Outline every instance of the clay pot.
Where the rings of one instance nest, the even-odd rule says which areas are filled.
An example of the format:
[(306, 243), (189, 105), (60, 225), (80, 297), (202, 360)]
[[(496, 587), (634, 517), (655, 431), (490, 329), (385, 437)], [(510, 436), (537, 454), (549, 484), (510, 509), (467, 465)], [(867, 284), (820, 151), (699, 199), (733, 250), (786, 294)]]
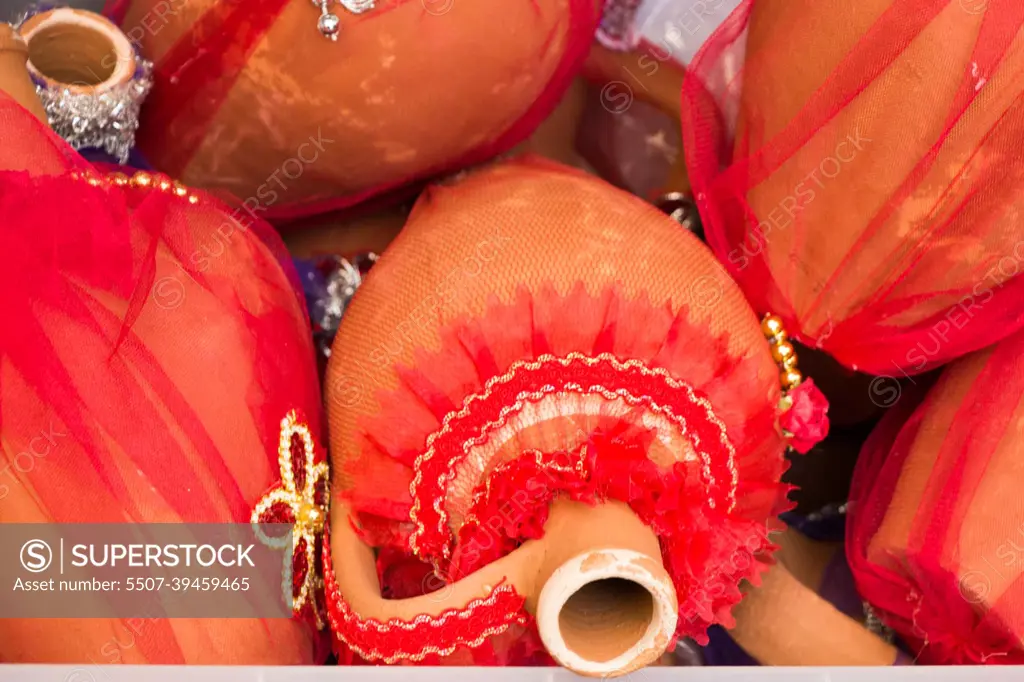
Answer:
[(135, 52), (127, 37), (110, 21), (96, 13), (68, 8), (60, 8), (32, 16), (21, 25), (20, 34), (28, 44), (29, 70), (33, 76), (46, 82), (52, 86), (80, 93), (99, 94), (129, 81), (137, 70)]
[[(434, 661), (466, 648), (486, 663), (533, 634), (522, 626), (532, 614), (545, 649), (557, 662), (583, 675), (614, 676), (656, 662), (674, 637), (699, 636), (741, 596), (735, 587), (761, 569), (754, 555), (769, 548), (762, 531), (784, 504), (784, 434), (777, 428), (781, 389), (778, 369), (757, 319), (703, 244), (647, 203), (589, 176), (534, 157), (487, 166), (430, 188), (415, 206), (407, 224), (370, 272), (341, 321), (324, 384), (330, 419), (333, 476), (330, 565), (325, 566), (329, 611), (337, 639), (371, 662)], [(386, 566), (374, 566), (375, 548), (433, 568), (438, 581), (418, 592), (394, 576), (384, 590), (410, 599), (382, 600)], [(665, 388), (634, 383), (633, 370), (666, 382)], [(694, 296), (694, 283), (712, 285), (713, 304)], [(671, 413), (646, 404), (647, 400), (680, 401)], [(713, 374), (725, 356), (735, 363), (727, 378)], [(692, 546), (707, 546), (715, 557), (692, 556)], [(699, 451), (688, 435), (706, 428)], [(688, 412), (687, 428), (665, 416)], [(736, 440), (712, 439), (713, 430), (735, 434)], [(709, 587), (682, 594), (697, 581)], [(749, 488), (760, 494), (738, 499)]]
[(527, 598), (526, 609), (536, 617), (538, 629), (548, 652), (562, 665), (580, 674), (603, 677), (623, 674), (654, 663), (663, 655), (676, 627), (678, 604), (672, 581), (663, 567), (657, 537), (624, 504), (611, 502), (594, 507), (567, 501), (553, 503), (543, 539), (528, 542), (511, 554), (435, 593), (410, 599), (386, 600), (381, 597), (372, 551), (364, 545), (346, 520), (349, 512), (343, 505), (335, 505), (331, 514), (339, 521), (332, 532), (331, 550), (334, 557), (349, 557), (344, 570), (336, 572), (337, 583), (352, 609), (365, 619), (411, 621), (420, 616), (436, 616), (447, 610), (463, 608), (473, 600), (485, 598), (494, 586), (502, 581)]
[[(764, 0), (748, 4), (696, 61), (686, 82), (684, 116), (694, 138), (689, 160), (708, 224), (710, 241), (755, 308), (782, 315), (792, 338), (828, 353), (848, 369), (883, 377), (915, 376), (995, 342), (1020, 326), (1003, 312), (1020, 297), (1018, 270), (1007, 267), (993, 279), (987, 273), (995, 262), (1013, 252), (1023, 216), (1013, 203), (1022, 185), (1020, 159), (1005, 150), (1019, 147), (1024, 136), (1020, 113), (1022, 55), (1017, 43), (1022, 22), (984, 3), (907, 4), (891, 0), (869, 0), (854, 5), (836, 0)], [(865, 414), (872, 409), (863, 398), (870, 378), (858, 389)], [(747, 29), (742, 56), (737, 52), (745, 18)], [(895, 382), (888, 378), (884, 393), (893, 396)], [(977, 47), (992, 44), (991, 54)]]
[(577, 132), (582, 125), (587, 106), (588, 84), (583, 78), (577, 78), (551, 115), (547, 117), (530, 138), (516, 148), (515, 152), (523, 152), (534, 153), (565, 164), (585, 170), (591, 169), (581, 154), (576, 143)]
[(24, 40), (9, 25), (0, 23), (0, 90), (5, 92), (39, 119), (45, 122), (47, 118), (44, 110), (36, 94), (34, 85), (29, 77), (26, 68), (28, 53), (28, 48)]
[(818, 593), (826, 567), (838, 548), (835, 544), (813, 542), (793, 531), (788, 531), (774, 538), (781, 548), (777, 555), (778, 561), (764, 577), (760, 586), (750, 590), (734, 611), (737, 626), (729, 632), (739, 645), (764, 666), (892, 666), (897, 660), (898, 652), (896, 648), (868, 630), (859, 622), (839, 611)]
[[(0, 393), (3, 414), (20, 416), (4, 423), (0, 465), (5, 473), (0, 523), (227, 523), (247, 525), (269, 489), (280, 490), (286, 464), (280, 451), (280, 419), (294, 410), (305, 414), (311, 431), (319, 434), (319, 396), (307, 316), (274, 250), (260, 239), (257, 228), (224, 234), (217, 229), (232, 224), (230, 208), (152, 174), (100, 175), (22, 108), (4, 101), (0, 129), (0, 206), (5, 264), (0, 306), (14, 319), (3, 333), (2, 347), (29, 351), (4, 354), (15, 381), (4, 381)], [(73, 618), (8, 618), (0, 621), (0, 658), (4, 663), (103, 664), (314, 665), (322, 662), (316, 630), (294, 618), (164, 619), (156, 601), (143, 607), (152, 618), (114, 618), (110, 603), (99, 593)], [(154, 288), (140, 311), (132, 313), (133, 293), (149, 285), (145, 275), (171, 289)], [(195, 279), (186, 274), (202, 248), (218, 247)], [(27, 452), (39, 453), (34, 465), (18, 464)], [(67, 382), (36, 380), (33, 376), (63, 376)], [(115, 341), (130, 325), (132, 334), (122, 344)], [(89, 310), (78, 304), (87, 300), (98, 304)], [(44, 316), (24, 302), (47, 309)], [(81, 387), (71, 398), (67, 387)]]
[(353, 217), (329, 216), (305, 221), (300, 225), (301, 229), (289, 229), (282, 238), (293, 256), (299, 258), (313, 258), (321, 256), (339, 255), (348, 258), (366, 252), (381, 253), (400, 231), (408, 216), (409, 208), (405, 204)]
[(664, 47), (647, 45), (630, 52), (618, 52), (594, 43), (584, 67), (584, 75), (604, 89), (603, 93), (609, 102), (620, 101), (624, 104), (636, 98), (655, 106), (678, 121), (680, 117), (680, 92), (685, 72), (682, 66), (670, 58)]
[[(555, 106), (585, 56), (598, 20), (598, 1), (564, 0), (463, 2), (459, 0), (382, 0), (356, 15), (335, 2), (327, 8), (341, 20), (336, 42), (327, 39), (317, 30), (318, 9), (309, 3), (278, 0), (260, 4), (229, 4), (213, 0), (133, 0), (121, 25), (156, 65), (154, 91), (146, 106), (139, 148), (157, 168), (194, 186), (226, 190), (242, 198), (253, 197), (274, 221), (285, 221), (347, 207), (427, 177), (456, 170), (506, 151), (526, 138)], [(282, 183), (267, 182), (276, 171)]]

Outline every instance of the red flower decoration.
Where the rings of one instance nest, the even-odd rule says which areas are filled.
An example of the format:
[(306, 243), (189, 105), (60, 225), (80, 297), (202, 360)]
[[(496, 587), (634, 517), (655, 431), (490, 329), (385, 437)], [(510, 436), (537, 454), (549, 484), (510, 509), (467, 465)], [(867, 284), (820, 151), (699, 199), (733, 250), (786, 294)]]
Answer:
[(789, 391), (787, 397), (791, 404), (790, 408), (780, 417), (780, 424), (790, 439), (790, 446), (800, 453), (805, 454), (815, 445), (824, 439), (828, 435), (829, 423), (827, 414), (828, 408), (828, 401), (819, 389), (814, 385), (813, 380), (807, 379)]
[[(291, 604), (296, 617), (310, 616), (318, 630), (325, 626), (322, 569), (319, 560), (322, 554), (324, 527), (329, 511), (328, 479), (329, 473), (328, 465), (317, 447), (309, 428), (296, 411), (292, 411), (282, 420), (278, 451), (281, 483), (264, 495), (252, 512), (251, 519), (257, 537), (267, 546), (285, 550), (290, 542), (293, 548), (292, 555), (285, 555), (282, 586), (285, 602)], [(271, 538), (264, 533), (259, 524), (288, 523), (293, 524), (292, 537)]]

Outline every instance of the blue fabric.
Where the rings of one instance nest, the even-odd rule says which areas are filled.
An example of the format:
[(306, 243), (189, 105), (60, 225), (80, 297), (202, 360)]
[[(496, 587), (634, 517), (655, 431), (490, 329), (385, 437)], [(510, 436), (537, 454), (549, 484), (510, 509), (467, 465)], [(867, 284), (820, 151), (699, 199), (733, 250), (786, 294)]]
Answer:
[[(93, 163), (104, 163), (118, 165), (119, 163), (117, 159), (101, 149), (90, 148), (81, 150), (79, 152), (83, 158)], [(128, 161), (124, 165), (135, 170), (152, 171), (154, 170), (136, 149), (132, 149), (129, 155)]]
[(786, 512), (779, 517), (791, 528), (812, 540), (823, 542), (843, 542), (845, 537), (845, 527), (846, 515), (836, 512), (821, 512), (818, 518), (812, 518), (793, 512)]

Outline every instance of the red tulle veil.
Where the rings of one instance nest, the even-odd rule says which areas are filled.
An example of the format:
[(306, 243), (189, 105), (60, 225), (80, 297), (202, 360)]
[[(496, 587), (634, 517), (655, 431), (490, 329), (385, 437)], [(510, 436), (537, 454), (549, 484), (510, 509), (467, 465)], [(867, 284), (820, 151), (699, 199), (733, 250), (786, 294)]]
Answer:
[[(0, 297), (5, 317), (0, 337), (0, 478), (0, 523), (249, 523), (263, 495), (283, 485), (279, 448), (283, 420), (294, 411), (321, 442), (318, 386), (305, 307), (287, 270), (284, 248), (267, 225), (239, 222), (221, 203), (157, 175), (114, 176), (97, 171), (15, 102), (0, 95)], [(310, 664), (322, 661), (325, 652), (310, 601), (299, 620), (225, 620), (11, 619), (0, 621), (0, 661), (20, 662), (208, 664)]]
[(1020, 427), (1024, 381), (1024, 334), (1018, 333), (994, 347), (951, 364), (920, 405), (899, 406), (883, 420), (864, 447), (853, 482), (847, 552), (860, 591), (883, 621), (914, 649), (920, 661), (930, 664), (1024, 664), (1024, 563), (1021, 552), (1024, 545), (1024, 510), (1019, 503), (1019, 484), (1022, 479)]
[(1013, 0), (978, 2), (959, 0), (747, 0), (714, 34), (691, 65), (683, 90), (684, 149), (709, 243), (758, 311), (780, 314), (794, 338), (811, 347), (821, 347), (847, 367), (879, 375), (917, 374), (999, 340), (1024, 325), (1022, 216), (1015, 202), (1024, 185), (1024, 86), (1018, 75), (1024, 59), (1024, 7)]

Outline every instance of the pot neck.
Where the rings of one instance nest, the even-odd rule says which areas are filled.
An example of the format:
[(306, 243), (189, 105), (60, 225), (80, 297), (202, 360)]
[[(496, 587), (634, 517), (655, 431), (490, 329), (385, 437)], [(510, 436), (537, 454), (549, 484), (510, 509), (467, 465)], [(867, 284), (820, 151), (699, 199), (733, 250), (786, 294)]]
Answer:
[(38, 119), (46, 123), (47, 118), (27, 69), (28, 48), (26, 43), (9, 24), (0, 23), (0, 89), (29, 111)]
[(336, 499), (332, 509), (331, 550), (337, 585), (349, 608), (362, 619), (411, 622), (421, 616), (437, 616), (449, 610), (463, 610), (471, 601), (484, 599), (498, 583), (509, 586), (526, 599), (525, 609), (535, 616), (539, 633), (549, 653), (562, 665), (583, 675), (607, 677), (624, 674), (655, 662), (664, 653), (675, 632), (678, 615), (678, 603), (672, 582), (662, 564), (658, 539), (624, 503), (605, 503), (593, 506), (557, 499), (551, 507), (543, 538), (527, 542), (508, 555), (471, 574), (451, 581), (445, 588), (424, 596), (399, 600), (382, 599), (372, 548), (365, 545), (351, 527), (348, 510)]

